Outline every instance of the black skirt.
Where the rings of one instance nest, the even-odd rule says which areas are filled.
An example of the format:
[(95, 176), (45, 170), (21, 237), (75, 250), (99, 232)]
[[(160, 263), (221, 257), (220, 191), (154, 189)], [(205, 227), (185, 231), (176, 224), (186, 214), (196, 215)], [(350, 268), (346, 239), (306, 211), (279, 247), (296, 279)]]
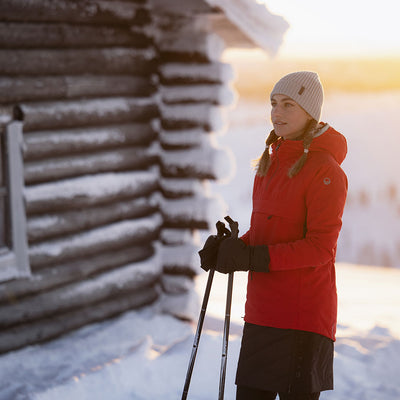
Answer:
[(315, 333), (295, 330), (274, 328), (245, 323), (236, 377), (236, 384), (253, 388), (281, 393), (312, 393), (333, 389), (333, 364), (334, 346), (332, 340), (324, 336)]

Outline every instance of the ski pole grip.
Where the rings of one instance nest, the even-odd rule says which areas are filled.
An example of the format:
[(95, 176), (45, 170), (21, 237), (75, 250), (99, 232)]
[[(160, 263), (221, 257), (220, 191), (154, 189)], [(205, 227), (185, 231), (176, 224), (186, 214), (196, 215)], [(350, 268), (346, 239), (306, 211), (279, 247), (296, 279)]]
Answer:
[(226, 216), (224, 219), (228, 222), (231, 230), (232, 236), (232, 237), (237, 238), (238, 236), (239, 231), (238, 226), (238, 222), (233, 220), (230, 216)]

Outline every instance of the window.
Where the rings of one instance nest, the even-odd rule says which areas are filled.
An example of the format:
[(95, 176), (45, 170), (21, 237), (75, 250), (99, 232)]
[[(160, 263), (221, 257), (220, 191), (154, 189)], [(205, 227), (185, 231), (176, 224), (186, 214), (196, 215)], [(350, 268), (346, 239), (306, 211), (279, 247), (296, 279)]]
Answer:
[(0, 281), (26, 276), (30, 274), (28, 255), (28, 250), (26, 232), (26, 218), (23, 199), (23, 164), (21, 151), (22, 143), (22, 123), (18, 122), (11, 122), (7, 124), (0, 124)]

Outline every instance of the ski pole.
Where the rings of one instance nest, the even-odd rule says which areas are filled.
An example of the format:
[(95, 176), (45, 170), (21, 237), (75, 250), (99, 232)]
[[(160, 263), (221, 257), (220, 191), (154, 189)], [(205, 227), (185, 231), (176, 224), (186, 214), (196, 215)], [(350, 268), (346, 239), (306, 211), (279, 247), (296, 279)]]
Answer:
[[(230, 319), (231, 307), (232, 299), (233, 285), (234, 273), (230, 272), (228, 277), (227, 294), (226, 303), (225, 318), (224, 327), (223, 342), (221, 363), (220, 376), (219, 395), (218, 400), (223, 400), (224, 396), (225, 383), (228, 348), (229, 339)], [(231, 231), (231, 237), (236, 238), (238, 237), (238, 223), (228, 216), (226, 216), (225, 219), (229, 224)]]
[(228, 278), (227, 292), (226, 305), (225, 316), (224, 329), (223, 340), (222, 353), (220, 374), (219, 395), (218, 400), (223, 400), (224, 398), (225, 381), (228, 350), (229, 336), (230, 320), (231, 306), (232, 298), (233, 284), (234, 272), (230, 272)]
[(214, 269), (210, 269), (209, 273), (206, 287), (204, 295), (197, 327), (193, 344), (191, 355), (187, 372), (182, 396), (182, 400), (186, 400), (187, 398), (190, 382), (197, 353), (200, 338), (204, 320), (207, 306), (211, 289), (213, 279), (215, 270)]
[[(196, 357), (201, 334), (210, 293), (215, 270), (210, 268), (207, 282), (202, 304), (199, 318), (195, 335), (191, 354), (182, 395), (182, 400), (186, 400), (187, 398), (190, 383), (195, 361)], [(216, 225), (217, 229), (217, 237), (222, 238), (224, 235), (229, 236), (231, 232), (225, 227), (224, 223), (218, 221)]]

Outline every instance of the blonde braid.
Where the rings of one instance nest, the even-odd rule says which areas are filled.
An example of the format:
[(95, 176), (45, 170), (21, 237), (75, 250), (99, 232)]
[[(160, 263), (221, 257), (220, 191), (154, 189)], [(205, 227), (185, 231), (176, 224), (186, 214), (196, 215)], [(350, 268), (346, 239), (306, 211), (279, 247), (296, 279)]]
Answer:
[(288, 172), (288, 176), (291, 178), (298, 174), (304, 165), (307, 159), (310, 145), (315, 135), (318, 130), (318, 122), (314, 119), (310, 121), (310, 122), (306, 130), (303, 140), (304, 151), (302, 155), (291, 167)]
[(274, 130), (272, 130), (267, 138), (265, 143), (266, 147), (261, 157), (256, 160), (255, 161), (256, 174), (259, 176), (264, 176), (266, 175), (270, 165), (270, 159), (269, 150), (271, 145), (276, 142), (279, 138), (280, 137), (276, 135)]

